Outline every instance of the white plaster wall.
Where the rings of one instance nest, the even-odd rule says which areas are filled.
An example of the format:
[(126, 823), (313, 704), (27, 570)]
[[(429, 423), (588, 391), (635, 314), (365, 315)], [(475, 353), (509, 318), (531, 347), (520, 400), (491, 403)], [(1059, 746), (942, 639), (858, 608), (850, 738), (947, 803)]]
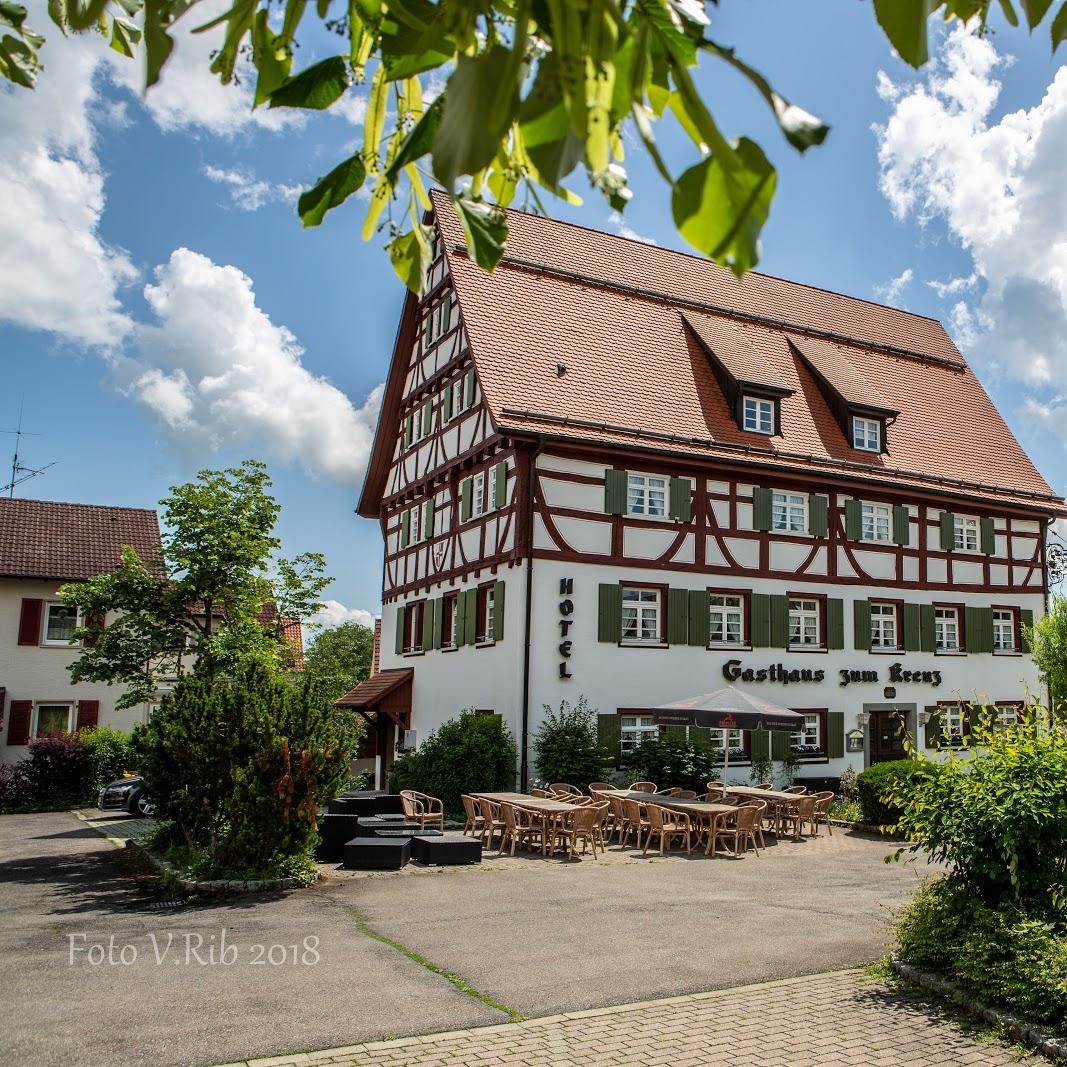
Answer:
[(812, 546), (810, 542), (800, 543), (777, 541), (771, 541), (769, 560), (771, 570), (796, 571), (809, 554)]
[[(606, 521), (587, 520), (563, 516), (555, 516), (553, 522), (560, 536), (574, 551), (598, 554), (606, 554), (610, 553), (611, 537), (611, 524)], [(546, 543), (543, 547), (554, 547), (553, 543), (546, 533)]]
[(873, 579), (891, 580), (896, 577), (896, 560), (895, 553), (871, 551), (865, 551), (861, 548), (854, 548), (853, 553), (857, 564), (867, 576)]
[(640, 525), (625, 527), (623, 537), (623, 554), (629, 557), (635, 557), (639, 559), (657, 559), (671, 546), (677, 535), (677, 531), (652, 528)]
[(553, 478), (549, 476), (541, 476), (540, 487), (546, 503), (552, 508), (569, 508), (589, 510), (591, 506), (590, 489), (599, 494), (602, 504), (604, 491), (602, 487), (592, 487), (587, 484)]
[(969, 585), (982, 584), (983, 578), (983, 566), (977, 560), (954, 557), (952, 571), (954, 585)]
[[(757, 568), (759, 557), (759, 546), (757, 541), (753, 540), (737, 538), (724, 538), (724, 543), (739, 567), (746, 568)], [(709, 547), (713, 541), (709, 538)]]

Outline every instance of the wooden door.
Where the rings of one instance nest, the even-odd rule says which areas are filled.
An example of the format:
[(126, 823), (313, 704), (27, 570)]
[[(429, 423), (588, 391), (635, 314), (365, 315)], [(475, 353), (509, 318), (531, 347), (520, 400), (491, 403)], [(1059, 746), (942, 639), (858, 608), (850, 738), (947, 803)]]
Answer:
[(872, 712), (870, 720), (870, 763), (875, 763), (907, 758), (904, 744), (906, 717), (906, 712), (889, 710)]

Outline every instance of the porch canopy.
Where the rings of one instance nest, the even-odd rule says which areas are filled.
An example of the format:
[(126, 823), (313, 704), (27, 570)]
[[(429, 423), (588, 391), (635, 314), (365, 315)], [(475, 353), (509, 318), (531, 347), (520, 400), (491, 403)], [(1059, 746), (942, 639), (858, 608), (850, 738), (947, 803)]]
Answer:
[(656, 725), (683, 725), (717, 729), (763, 730), (796, 733), (803, 728), (805, 721), (804, 715), (760, 699), (733, 686), (729, 686), (712, 693), (699, 695), (660, 705), (650, 709)]
[(369, 715), (376, 712), (384, 714), (401, 729), (409, 729), (411, 724), (411, 694), (414, 671), (409, 668), (379, 671), (334, 702), (335, 707), (351, 709), (358, 712), (370, 721)]

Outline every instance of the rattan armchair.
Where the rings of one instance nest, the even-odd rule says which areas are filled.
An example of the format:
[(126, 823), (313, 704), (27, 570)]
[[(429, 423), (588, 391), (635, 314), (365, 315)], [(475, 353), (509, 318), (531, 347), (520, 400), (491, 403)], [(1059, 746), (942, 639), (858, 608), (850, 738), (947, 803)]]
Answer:
[(655, 793), (657, 790), (655, 783), (644, 781), (639, 781), (629, 785), (629, 791)]
[(588, 846), (592, 846), (594, 859), (598, 859), (596, 848), (596, 833), (598, 810), (591, 806), (576, 806), (573, 811), (565, 814), (562, 824), (554, 829), (555, 838), (562, 838), (567, 852), (567, 859), (574, 859), (577, 842), (582, 840), (582, 854), (586, 852)]
[(674, 793), (674, 798), (681, 800), (694, 800), (697, 798), (697, 794), (695, 790), (685, 789), (677, 789)]
[(501, 812), (505, 828), (501, 836), (499, 853), (502, 855), (509, 840), (511, 845), (511, 853), (514, 857), (516, 845), (525, 841), (529, 843), (535, 838), (543, 838), (545, 831), (545, 822), (541, 814), (509, 803), (501, 803)]
[(590, 782), (588, 788), (590, 793), (594, 793), (604, 791), (609, 791), (614, 788), (611, 783), (603, 782)]
[(400, 794), (402, 802), (403, 813), (407, 819), (418, 823), (424, 828), (431, 823), (436, 823), (439, 830), (444, 831), (444, 814), (442, 801), (427, 794), (412, 790), (401, 790)]
[(709, 846), (709, 851), (714, 853), (719, 837), (732, 842), (734, 855), (738, 856), (751, 845), (758, 856), (759, 848), (756, 842), (759, 808), (753, 804), (746, 804), (738, 807), (734, 813), (719, 822), (712, 842)]
[(754, 787), (760, 789), (769, 790), (773, 788), (773, 782), (767, 782), (761, 783)]
[(583, 792), (577, 787), (567, 783), (550, 783), (548, 788), (551, 793), (558, 794), (567, 794), (581, 796)]
[(549, 798), (550, 794), (547, 790), (539, 788), (531, 788), (530, 791), (531, 796), (539, 798)]
[(786, 805), (780, 816), (780, 821), (784, 830), (792, 827), (794, 840), (799, 840), (802, 835), (804, 824), (813, 824), (817, 800), (815, 795), (797, 795), (795, 800)]
[(645, 840), (644, 853), (646, 853), (654, 835), (659, 835), (660, 853), (663, 856), (665, 841), (669, 850), (669, 842), (676, 837), (685, 836), (687, 853), (692, 852), (692, 821), (686, 812), (676, 812), (651, 803), (646, 806), (647, 814), (648, 830)]
[(464, 836), (470, 833), (473, 837), (476, 831), (481, 836), (481, 829), (484, 825), (484, 820), (477, 808), (475, 799), (471, 796), (464, 794), (460, 797), (464, 808), (466, 819), (463, 831)]
[(675, 797), (681, 790), (677, 787), (668, 787), (657, 791), (657, 795), (668, 797)]
[(609, 807), (609, 813), (606, 831), (606, 836), (609, 843), (613, 835), (618, 834), (620, 846), (623, 842), (623, 833), (626, 822), (626, 818), (622, 795), (608, 792), (605, 796)]
[(503, 834), (507, 828), (503, 820), (501, 810), (501, 804), (485, 799), (476, 800), (477, 806), (483, 818), (483, 826), (482, 835), (485, 848), (491, 848), (494, 837), (498, 834)]
[(628, 844), (631, 833), (636, 833), (637, 837), (636, 847), (640, 848), (644, 833), (650, 824), (642, 809), (646, 806), (639, 802), (623, 798), (623, 806), (626, 817), (621, 839), (623, 844)]
[(795, 785), (785, 787), (782, 791), (788, 793), (799, 795), (804, 795), (808, 793), (808, 787)]
[(825, 824), (830, 835), (832, 836), (832, 826), (830, 820), (830, 814), (835, 795), (832, 791), (821, 791), (814, 794), (816, 801), (812, 824), (813, 834), (817, 835), (819, 824)]
[[(610, 814), (610, 805), (606, 800), (594, 805), (594, 809), (597, 813), (597, 817), (594, 825), (594, 852), (598, 842), (602, 852), (606, 854), (606, 849), (605, 828), (607, 827)], [(610, 829), (607, 835), (610, 836)]]

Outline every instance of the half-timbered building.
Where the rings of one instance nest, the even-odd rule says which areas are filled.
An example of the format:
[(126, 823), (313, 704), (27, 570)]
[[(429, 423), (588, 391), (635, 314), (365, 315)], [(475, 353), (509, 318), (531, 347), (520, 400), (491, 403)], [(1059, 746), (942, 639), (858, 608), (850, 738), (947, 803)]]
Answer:
[(970, 700), (998, 704), (1008, 719), (1028, 692), (1040, 693), (1023, 630), (1045, 610), (1045, 528), (1065, 507), (1028, 458), (944, 328), (935, 320), (770, 276), (751, 274), (740, 280), (703, 259), (540, 217), (510, 211), (507, 256), (492, 275), (468, 259), (462, 229), (444, 197), (434, 198), (435, 258), (424, 298), (405, 301), (359, 514), (380, 520), (385, 546), (381, 670), (347, 700), (374, 722), (381, 769), (404, 738), (410, 744), (465, 708), (502, 715), (519, 743), (522, 781), (533, 774), (526, 757), (544, 707), (585, 695), (598, 710), (603, 741), (620, 757), (650, 731), (696, 729), (659, 725), (649, 708), (731, 683), (806, 714), (798, 735), (708, 734), (711, 743), (732, 748), (731, 765), (766, 756), (801, 759), (801, 775), (827, 778), (900, 753), (900, 721), (922, 747), (966, 734)]

